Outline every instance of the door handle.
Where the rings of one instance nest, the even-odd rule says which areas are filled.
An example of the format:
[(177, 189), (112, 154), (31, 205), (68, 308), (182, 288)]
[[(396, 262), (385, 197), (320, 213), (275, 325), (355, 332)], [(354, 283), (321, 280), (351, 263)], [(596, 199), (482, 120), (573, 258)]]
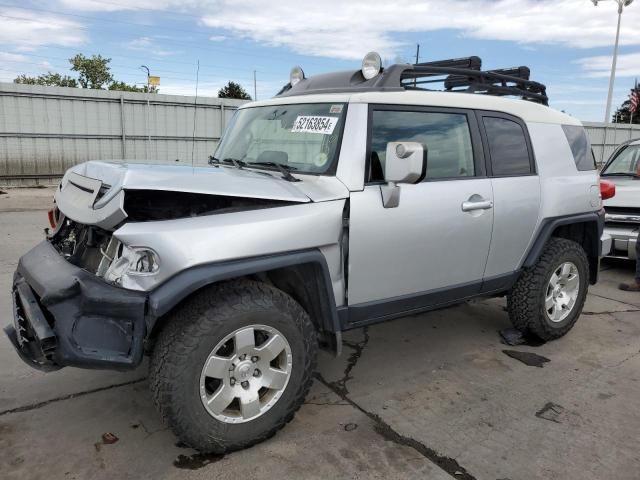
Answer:
[(481, 196), (479, 200), (470, 200), (463, 202), (461, 207), (463, 212), (466, 212), (478, 210), (487, 210), (493, 208), (493, 201), (482, 199)]

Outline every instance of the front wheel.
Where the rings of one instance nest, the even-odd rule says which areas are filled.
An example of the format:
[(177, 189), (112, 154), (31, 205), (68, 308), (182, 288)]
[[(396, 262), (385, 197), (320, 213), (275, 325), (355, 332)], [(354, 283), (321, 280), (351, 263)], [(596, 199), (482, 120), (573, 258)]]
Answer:
[(150, 363), (150, 383), (156, 406), (177, 436), (186, 444), (203, 452), (221, 453), (247, 447), (268, 438), (290, 421), (301, 404), (310, 386), (317, 353), (316, 331), (307, 313), (290, 296), (271, 286), (259, 282), (235, 281), (200, 292), (177, 310), (159, 335)]
[(589, 263), (583, 248), (576, 242), (560, 238), (551, 238), (537, 263), (531, 268), (523, 272), (508, 296), (507, 308), (513, 325), (522, 332), (531, 333), (545, 341), (558, 338), (566, 334), (574, 325), (581, 313), (586, 299), (589, 281)]

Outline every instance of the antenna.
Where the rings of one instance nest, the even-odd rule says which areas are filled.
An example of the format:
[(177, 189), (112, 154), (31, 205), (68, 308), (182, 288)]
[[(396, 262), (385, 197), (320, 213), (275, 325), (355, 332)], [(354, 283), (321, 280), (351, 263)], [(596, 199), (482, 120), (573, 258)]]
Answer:
[(193, 123), (192, 144), (192, 148), (191, 157), (192, 169), (194, 164), (195, 140), (196, 132), (197, 108), (198, 89), (199, 79), (199, 59), (197, 60), (196, 81), (195, 91), (194, 104), (194, 114)]

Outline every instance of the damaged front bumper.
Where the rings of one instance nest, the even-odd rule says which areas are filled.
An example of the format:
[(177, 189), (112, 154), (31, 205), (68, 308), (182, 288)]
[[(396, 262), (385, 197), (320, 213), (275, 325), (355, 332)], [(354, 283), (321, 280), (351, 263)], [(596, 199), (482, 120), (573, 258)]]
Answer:
[(147, 299), (147, 293), (124, 289), (110, 284), (90, 273), (66, 261), (48, 241), (43, 241), (20, 259), (13, 283), (14, 319), (13, 324), (3, 329), (21, 357), (30, 366), (43, 370), (53, 370), (66, 366), (123, 370), (135, 368), (142, 361), (145, 332), (145, 314)]

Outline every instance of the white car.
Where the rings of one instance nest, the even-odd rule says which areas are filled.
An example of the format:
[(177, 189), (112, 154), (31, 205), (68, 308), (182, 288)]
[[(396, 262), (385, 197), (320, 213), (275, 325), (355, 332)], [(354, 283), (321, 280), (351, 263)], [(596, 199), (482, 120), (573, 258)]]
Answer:
[(601, 177), (615, 184), (615, 196), (604, 201), (605, 214), (605, 234), (612, 238), (611, 250), (607, 253), (609, 257), (635, 260), (639, 254), (637, 246), (640, 229), (640, 138), (625, 143), (617, 148), (606, 163), (601, 172)]

